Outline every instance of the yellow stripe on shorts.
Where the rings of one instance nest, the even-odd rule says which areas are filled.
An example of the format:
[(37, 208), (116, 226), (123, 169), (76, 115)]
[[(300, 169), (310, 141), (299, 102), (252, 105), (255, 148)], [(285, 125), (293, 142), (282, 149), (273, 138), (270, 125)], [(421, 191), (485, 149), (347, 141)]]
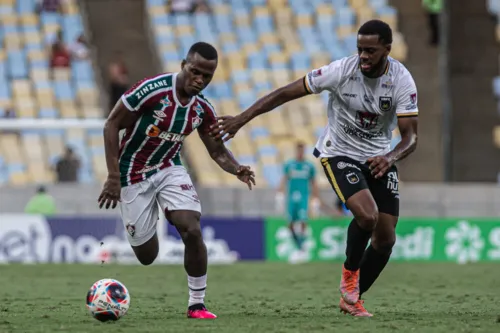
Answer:
[(329, 163), (327, 158), (322, 158), (321, 161), (327, 172), (327, 176), (333, 185), (334, 189), (334, 190), (342, 202), (345, 203), (345, 198), (340, 189), (337, 182), (331, 167)]

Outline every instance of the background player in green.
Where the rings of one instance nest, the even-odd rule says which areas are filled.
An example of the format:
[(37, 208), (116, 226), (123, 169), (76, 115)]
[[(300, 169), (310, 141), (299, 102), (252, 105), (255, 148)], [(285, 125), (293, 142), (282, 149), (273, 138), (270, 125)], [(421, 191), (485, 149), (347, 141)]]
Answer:
[[(312, 209), (316, 216), (320, 205), (318, 186), (315, 180), (316, 173), (315, 166), (309, 161), (304, 158), (304, 154), (305, 146), (303, 142), (298, 142), (296, 148), (296, 157), (284, 164), (283, 175), (276, 197), (277, 207), (280, 212), (283, 212), (283, 206), (286, 196), (287, 204), (287, 215), (290, 230), (299, 250), (302, 250), (302, 245), (305, 239), (306, 224), (309, 214), (309, 202), (311, 199)], [(300, 234), (297, 234), (294, 223), (300, 223)]]

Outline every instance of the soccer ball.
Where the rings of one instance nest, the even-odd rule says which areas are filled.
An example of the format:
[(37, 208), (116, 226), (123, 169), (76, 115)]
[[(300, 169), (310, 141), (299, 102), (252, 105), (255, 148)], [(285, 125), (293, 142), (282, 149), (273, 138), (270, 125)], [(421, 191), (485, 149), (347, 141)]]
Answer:
[(112, 279), (103, 279), (94, 283), (87, 294), (86, 305), (91, 315), (96, 319), (102, 322), (111, 321), (116, 321), (126, 314), (130, 305), (130, 295), (126, 287), (119, 281)]

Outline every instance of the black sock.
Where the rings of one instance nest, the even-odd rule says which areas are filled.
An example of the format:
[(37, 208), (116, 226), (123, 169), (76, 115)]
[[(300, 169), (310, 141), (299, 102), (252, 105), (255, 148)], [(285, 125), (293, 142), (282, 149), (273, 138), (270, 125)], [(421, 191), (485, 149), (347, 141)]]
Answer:
[(189, 310), (204, 310), (207, 308), (203, 305), (205, 304), (200, 303), (199, 304), (195, 304), (188, 307)]
[(376, 250), (370, 245), (366, 250), (363, 256), (360, 267), (360, 276), (359, 281), (360, 291), (360, 295), (368, 290), (372, 285), (385, 267), (390, 258), (391, 252), (380, 252)]
[(292, 234), (292, 236), (296, 244), (298, 249), (301, 249), (301, 243), (297, 234), (293, 228), (293, 225), (290, 229), (290, 231)]
[(359, 269), (361, 260), (364, 252), (367, 246), (369, 240), (371, 236), (372, 231), (367, 231), (361, 228), (358, 224), (354, 218), (350, 224), (348, 228), (347, 240), (346, 255), (347, 257), (344, 264), (345, 268), (351, 271), (355, 271)]

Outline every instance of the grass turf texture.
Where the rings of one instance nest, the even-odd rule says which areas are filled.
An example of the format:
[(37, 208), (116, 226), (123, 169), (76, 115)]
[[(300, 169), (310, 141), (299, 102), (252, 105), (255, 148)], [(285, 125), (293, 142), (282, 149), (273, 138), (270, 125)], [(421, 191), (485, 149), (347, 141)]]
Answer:
[[(344, 333), (381, 332), (495, 332), (500, 330), (498, 300), (498, 284), (500, 273), (500, 264), (475, 264), (467, 265), (390, 263), (372, 289), (365, 296), (367, 309), (374, 314), (374, 318), (356, 318), (341, 314), (337, 308), (339, 297), (338, 288), (341, 263), (296, 265), (265, 263), (242, 263), (230, 266), (209, 266), (207, 306), (220, 317), (214, 321), (187, 320), (185, 314), (188, 293), (186, 279), (182, 266), (121, 266), (111, 265), (97, 266), (75, 265), (13, 265), (1, 266), (0, 281), (3, 287), (0, 292), (0, 332), (88, 332), (92, 331), (129, 332), (226, 332), (230, 333), (257, 332), (340, 332)], [(85, 306), (85, 296), (92, 283), (102, 278), (116, 278), (125, 284), (131, 293), (131, 307), (127, 315), (117, 322), (101, 323), (90, 317)]]

